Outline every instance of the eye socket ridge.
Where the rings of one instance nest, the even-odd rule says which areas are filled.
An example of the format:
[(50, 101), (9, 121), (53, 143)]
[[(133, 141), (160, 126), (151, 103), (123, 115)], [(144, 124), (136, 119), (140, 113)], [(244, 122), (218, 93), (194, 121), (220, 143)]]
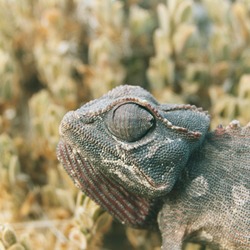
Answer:
[(106, 124), (109, 131), (117, 138), (127, 142), (134, 142), (139, 140), (143, 138), (151, 129), (155, 127), (155, 117), (144, 107), (136, 103), (128, 102), (129, 103), (122, 104), (113, 108), (109, 114), (106, 120)]

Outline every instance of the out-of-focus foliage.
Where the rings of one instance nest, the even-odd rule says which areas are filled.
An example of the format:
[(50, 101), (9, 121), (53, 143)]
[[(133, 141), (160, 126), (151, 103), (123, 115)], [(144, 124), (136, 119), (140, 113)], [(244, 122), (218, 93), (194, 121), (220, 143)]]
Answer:
[[(160, 249), (159, 235), (143, 231), (128, 230), (116, 236), (111, 227), (111, 217), (78, 191), (57, 161), (55, 151), (59, 139), (58, 128), (61, 119), (68, 110), (76, 108), (87, 101), (100, 96), (113, 87), (124, 83), (142, 86), (150, 90), (161, 102), (182, 103), (189, 103), (205, 107), (212, 115), (212, 129), (220, 123), (226, 125), (231, 119), (237, 119), (245, 125), (250, 119), (250, 1), (246, 0), (229, 1), (203, 0), (159, 0), (155, 1), (143, 0), (55, 0), (51, 1), (13, 0), (0, 0), (0, 179), (0, 249), (102, 249), (103, 244), (107, 249), (115, 249), (115, 240), (125, 236), (124, 249)], [(192, 245), (187, 249), (196, 249)]]

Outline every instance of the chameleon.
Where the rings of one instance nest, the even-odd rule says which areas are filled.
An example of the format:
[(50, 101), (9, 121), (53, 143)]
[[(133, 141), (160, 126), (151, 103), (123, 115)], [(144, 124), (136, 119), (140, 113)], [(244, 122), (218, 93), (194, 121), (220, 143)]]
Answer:
[(123, 224), (136, 228), (159, 229), (162, 235), (162, 250), (182, 250), (188, 242), (198, 243), (211, 249), (236, 250), (250, 250), (250, 123), (242, 128), (238, 121), (234, 120), (226, 127), (219, 125), (214, 131), (210, 131), (210, 117), (207, 111), (190, 104), (159, 104), (155, 98), (146, 90), (138, 86), (123, 85), (115, 88), (103, 96), (85, 104), (77, 110), (66, 113), (61, 122), (59, 130), (60, 138), (57, 148), (57, 156), (76, 186)]

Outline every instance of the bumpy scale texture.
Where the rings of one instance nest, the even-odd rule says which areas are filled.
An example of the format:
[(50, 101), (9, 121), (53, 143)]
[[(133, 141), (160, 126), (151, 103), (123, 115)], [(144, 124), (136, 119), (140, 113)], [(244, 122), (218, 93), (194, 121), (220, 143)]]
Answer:
[(187, 165), (186, 177), (177, 185), (175, 190), (165, 198), (164, 206), (159, 214), (158, 219), (163, 238), (163, 249), (181, 249), (183, 239), (189, 241), (204, 242), (213, 249), (250, 249), (250, 185), (249, 181), (250, 175), (250, 126), (241, 128), (237, 122), (233, 120), (227, 128), (218, 127), (215, 131), (207, 134), (205, 142), (201, 149), (191, 157)]
[(196, 242), (208, 245), (213, 249), (243, 250), (250, 249), (250, 188), (249, 184), (250, 168), (250, 126), (241, 128), (235, 120), (227, 128), (219, 127), (214, 132), (208, 132), (210, 120), (206, 112), (199, 108), (189, 105), (159, 104), (150, 93), (139, 87), (125, 85), (115, 88), (102, 97), (86, 104), (76, 111), (68, 112), (63, 119), (60, 126), (61, 139), (58, 145), (57, 152), (58, 157), (77, 187), (88, 195), (121, 222), (134, 227), (141, 228), (154, 227), (158, 223), (162, 236), (164, 250), (181, 250), (186, 242)]

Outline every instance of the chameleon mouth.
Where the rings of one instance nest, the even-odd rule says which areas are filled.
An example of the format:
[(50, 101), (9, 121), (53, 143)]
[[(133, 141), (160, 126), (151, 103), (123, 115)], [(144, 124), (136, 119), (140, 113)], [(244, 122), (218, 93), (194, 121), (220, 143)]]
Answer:
[[(119, 180), (124, 183), (122, 184), (132, 191), (133, 192), (144, 196), (145, 197), (160, 197), (165, 195), (171, 190), (172, 186), (171, 187), (166, 179), (165, 183), (164, 181), (160, 182), (157, 183), (154, 179), (149, 176), (141, 169), (135, 165), (129, 166), (124, 163), (119, 166), (118, 167), (119, 170), (110, 172), (110, 174), (114, 180), (120, 179)], [(132, 168), (133, 170), (130, 169)]]
[[(83, 141), (88, 141), (89, 144), (97, 145), (105, 152), (107, 147), (104, 147), (102, 143), (99, 143), (97, 138), (94, 138), (94, 135), (90, 136), (87, 132), (82, 130), (80, 134), (78, 129), (72, 121), (72, 116), (74, 119), (78, 119), (77, 113), (75, 111), (71, 111), (66, 114), (59, 128), (59, 132), (62, 138), (58, 146), (57, 151), (58, 159), (62, 162), (64, 167), (67, 172), (71, 177), (78, 188), (82, 190), (82, 182), (87, 183), (84, 177), (88, 175), (88, 179), (90, 179), (92, 174), (97, 172), (96, 167), (92, 168), (89, 157), (85, 157), (82, 149), (76, 152), (77, 145), (71, 141), (71, 137), (81, 137)], [(104, 159), (105, 163), (109, 165), (117, 165), (117, 171), (109, 172), (113, 180), (119, 179), (123, 182), (122, 186), (129, 188), (131, 187), (130, 192), (135, 192), (139, 194), (142, 194), (146, 197), (156, 197), (164, 195), (169, 189), (169, 185), (161, 182), (157, 183), (154, 179), (149, 176), (141, 169), (140, 169), (135, 162), (134, 164), (132, 159), (127, 159), (127, 163), (122, 161), (110, 160)], [(121, 158), (115, 149), (109, 148), (106, 154), (112, 154), (117, 159)], [(83, 177), (79, 178), (82, 174), (83, 169), (92, 169), (91, 173), (84, 173)], [(77, 166), (80, 161), (82, 166)], [(110, 167), (106, 167), (107, 171), (109, 171)], [(98, 171), (98, 175), (102, 172)], [(77, 153), (79, 156), (76, 157)], [(133, 169), (133, 172), (130, 170)]]
[(154, 226), (156, 221), (157, 211), (156, 206), (159, 207), (159, 202), (155, 202), (155, 200), (149, 200), (128, 191), (122, 186), (108, 178), (106, 176), (90, 163), (90, 161), (79, 152), (75, 150), (67, 143), (62, 140), (58, 143), (57, 154), (59, 160), (62, 164), (66, 171), (72, 179), (77, 188), (78, 188), (121, 222), (134, 227), (141, 228), (148, 226)]

